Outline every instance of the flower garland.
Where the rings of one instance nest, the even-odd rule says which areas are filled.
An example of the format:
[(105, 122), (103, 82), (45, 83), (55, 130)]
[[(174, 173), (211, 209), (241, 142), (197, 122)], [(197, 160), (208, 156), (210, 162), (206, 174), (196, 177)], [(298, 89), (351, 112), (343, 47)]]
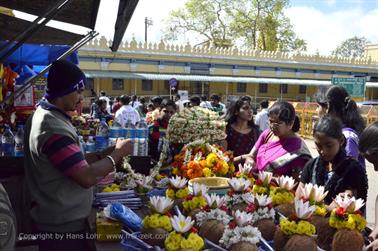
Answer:
[(349, 213), (343, 208), (340, 207), (335, 209), (331, 212), (331, 215), (329, 221), (330, 226), (337, 229), (342, 229), (344, 228), (352, 230), (356, 230), (363, 231), (366, 226), (367, 222), (365, 218), (359, 213)]
[(299, 222), (293, 221), (291, 221), (287, 219), (282, 219), (279, 225), (282, 232), (286, 235), (290, 236), (295, 234), (312, 236), (316, 233), (316, 229), (314, 225), (307, 221), (303, 220), (299, 220)]
[(261, 233), (257, 228), (250, 226), (251, 225), (241, 227), (239, 226), (234, 227), (229, 225), (224, 232), (222, 237), (219, 242), (222, 246), (228, 249), (231, 246), (240, 242), (247, 242), (252, 244), (256, 244), (260, 241), (261, 237)]
[(254, 199), (253, 195), (249, 192), (241, 193), (237, 193), (233, 191), (230, 191), (226, 194), (225, 199), (225, 200), (228, 206), (232, 206), (240, 203), (244, 203), (248, 204), (252, 203)]
[(273, 188), (270, 192), (270, 196), (274, 205), (289, 204), (293, 203), (294, 201), (294, 195), (292, 192), (285, 190), (287, 189), (283, 189), (276, 187), (278, 188)]
[(262, 207), (264, 208), (259, 208), (252, 212), (252, 222), (256, 222), (263, 219), (270, 219), (274, 220), (275, 218), (275, 210), (272, 208), (266, 207)]
[(200, 226), (207, 221), (212, 220), (216, 220), (221, 222), (225, 225), (226, 225), (231, 221), (232, 217), (228, 215), (226, 211), (216, 208), (218, 209), (213, 209), (207, 212), (208, 211), (203, 211), (199, 212), (196, 216), (196, 222), (198, 226)]
[(171, 232), (165, 241), (165, 249), (168, 251), (173, 251), (181, 249), (189, 249), (194, 251), (198, 251), (202, 249), (204, 246), (204, 242), (202, 238), (197, 234), (195, 233), (191, 233), (186, 237), (181, 234), (174, 231), (175, 232)]
[(148, 229), (155, 228), (162, 228), (169, 232), (172, 231), (172, 225), (170, 219), (171, 218), (167, 215), (163, 215), (157, 214), (156, 213), (149, 216), (146, 216), (143, 220), (143, 224), (144, 228)]
[(177, 143), (187, 143), (192, 142), (198, 139), (203, 139), (209, 142), (215, 142), (220, 140), (224, 140), (226, 137), (225, 129), (226, 125), (225, 121), (216, 113), (207, 109), (199, 107), (193, 107), (187, 110), (187, 108), (180, 112), (175, 114), (171, 117), (167, 131), (166, 137), (170, 142)]
[(174, 200), (177, 199), (182, 199), (189, 195), (189, 191), (188, 187), (184, 187), (186, 188), (178, 189), (168, 188), (166, 191), (166, 196)]
[(201, 208), (206, 206), (207, 204), (206, 200), (205, 199), (202, 195), (198, 196), (196, 196), (188, 195), (184, 200), (182, 204), (183, 204), (184, 209), (188, 212), (192, 211), (195, 209)]

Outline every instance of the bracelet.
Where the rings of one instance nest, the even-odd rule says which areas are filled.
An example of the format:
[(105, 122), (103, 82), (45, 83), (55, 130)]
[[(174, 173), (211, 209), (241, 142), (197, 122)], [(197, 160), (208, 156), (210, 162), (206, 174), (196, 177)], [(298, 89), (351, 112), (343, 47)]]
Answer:
[(109, 155), (107, 155), (106, 158), (107, 158), (112, 162), (113, 166), (113, 171), (116, 171), (116, 163), (113, 157)]

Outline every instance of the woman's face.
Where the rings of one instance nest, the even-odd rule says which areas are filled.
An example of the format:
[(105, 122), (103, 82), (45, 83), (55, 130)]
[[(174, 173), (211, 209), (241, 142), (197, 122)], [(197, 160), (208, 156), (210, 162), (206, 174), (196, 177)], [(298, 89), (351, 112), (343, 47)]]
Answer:
[(364, 156), (368, 161), (374, 165), (374, 170), (377, 171), (378, 171), (378, 156), (377, 154), (373, 155), (369, 155), (365, 154)]
[(176, 113), (176, 111), (173, 106), (168, 106), (161, 109), (161, 118), (164, 120), (169, 121), (172, 116), (172, 115)]
[(235, 115), (240, 119), (246, 121), (250, 121), (253, 117), (253, 111), (251, 106), (249, 102), (244, 101), (242, 105), (238, 111), (237, 110)]
[(280, 121), (278, 115), (276, 114), (269, 114), (269, 122), (270, 128), (274, 135), (278, 137), (284, 137), (292, 133), (293, 122), (289, 124), (283, 121)]
[(342, 146), (344, 142), (344, 139), (336, 139), (332, 137), (328, 136), (324, 133), (317, 132), (312, 136), (314, 136), (314, 140), (316, 147), (321, 159), (328, 162), (333, 160), (339, 151)]
[(316, 112), (317, 112), (319, 117), (322, 117), (327, 114), (327, 106), (324, 104), (319, 104), (318, 102)]

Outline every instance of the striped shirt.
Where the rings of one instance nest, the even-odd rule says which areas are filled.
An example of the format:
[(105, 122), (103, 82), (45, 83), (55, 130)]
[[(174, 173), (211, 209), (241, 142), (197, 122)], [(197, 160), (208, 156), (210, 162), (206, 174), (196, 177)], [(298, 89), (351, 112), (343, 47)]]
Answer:
[(88, 165), (80, 148), (74, 140), (70, 137), (57, 134), (53, 134), (45, 143), (42, 148), (42, 153), (46, 154), (48, 159), (54, 167), (60, 170), (64, 175), (68, 176), (72, 176), (76, 172), (84, 168)]

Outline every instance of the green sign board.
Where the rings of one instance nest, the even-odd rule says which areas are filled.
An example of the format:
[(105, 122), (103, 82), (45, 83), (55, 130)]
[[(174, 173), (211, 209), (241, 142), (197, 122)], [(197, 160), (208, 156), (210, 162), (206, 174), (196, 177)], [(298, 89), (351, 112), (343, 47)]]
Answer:
[(343, 86), (346, 89), (350, 96), (355, 97), (364, 97), (365, 95), (365, 90), (366, 78), (364, 77), (347, 78), (333, 77), (332, 80), (332, 84)]

